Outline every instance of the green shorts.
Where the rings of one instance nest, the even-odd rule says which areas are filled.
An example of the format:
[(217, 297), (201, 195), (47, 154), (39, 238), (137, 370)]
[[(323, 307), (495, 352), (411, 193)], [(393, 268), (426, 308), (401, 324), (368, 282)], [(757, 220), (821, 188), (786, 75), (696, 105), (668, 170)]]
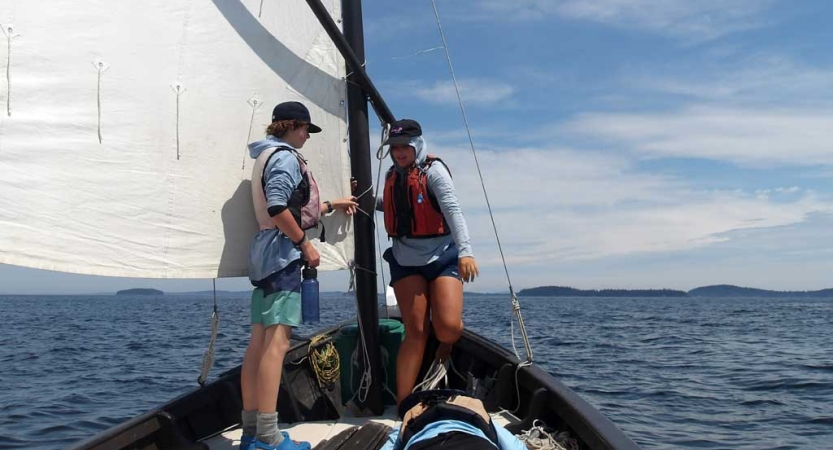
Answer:
[(283, 270), (270, 276), (259, 285), (264, 286), (255, 288), (252, 293), (251, 308), (251, 324), (261, 324), (267, 328), (274, 325), (281, 324), (296, 327), (300, 325), (302, 321), (300, 285), (301, 277), (300, 270), (301, 266), (300, 261), (292, 263)]
[(267, 328), (274, 325), (281, 324), (296, 327), (300, 325), (302, 317), (301, 312), (301, 298), (299, 292), (281, 291), (264, 297), (262, 288), (255, 288), (252, 293), (251, 310), (251, 324), (261, 324)]

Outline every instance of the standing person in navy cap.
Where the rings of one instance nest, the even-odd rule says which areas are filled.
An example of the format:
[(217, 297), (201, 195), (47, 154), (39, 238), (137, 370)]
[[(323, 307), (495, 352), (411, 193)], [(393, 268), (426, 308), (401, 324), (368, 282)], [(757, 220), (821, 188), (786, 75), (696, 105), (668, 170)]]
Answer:
[(431, 327), (441, 344), (437, 357), (443, 361), (449, 356), (451, 345), (460, 338), (462, 331), (463, 281), (470, 282), (478, 275), (478, 268), (473, 255), (466, 223), (461, 210), (449, 170), (443, 161), (429, 154), (420, 124), (413, 120), (403, 119), (393, 123), (384, 145), (390, 146), (390, 154), (394, 164), (387, 172), (383, 196), (377, 206), (384, 211), (385, 228), (393, 246), (386, 250), (383, 257), (389, 264), (393, 287), (405, 327), (405, 338), (399, 350), (397, 361), (397, 403), (401, 402), (414, 388)]
[(307, 238), (305, 230), (316, 227), (321, 216), (338, 210), (352, 216), (358, 205), (353, 197), (320, 202), (318, 188), (303, 156), (298, 152), (313, 133), (322, 132), (321, 128), (312, 123), (308, 109), (300, 102), (284, 102), (274, 108), (271, 122), (266, 131), (266, 139), (249, 144), (250, 155), (255, 161), (252, 177), (253, 205), (260, 229), (252, 243), (249, 260), (249, 277), (254, 287), (251, 303), (251, 338), (244, 357), (241, 375), (241, 384), (243, 400), (241, 450), (256, 449), (302, 450), (311, 448), (309, 443), (292, 441), (286, 432), (280, 432), (277, 425), (276, 406), (284, 356), (289, 348), (292, 329), (301, 323), (301, 270), (304, 262), (311, 267), (319, 266), (320, 254)]

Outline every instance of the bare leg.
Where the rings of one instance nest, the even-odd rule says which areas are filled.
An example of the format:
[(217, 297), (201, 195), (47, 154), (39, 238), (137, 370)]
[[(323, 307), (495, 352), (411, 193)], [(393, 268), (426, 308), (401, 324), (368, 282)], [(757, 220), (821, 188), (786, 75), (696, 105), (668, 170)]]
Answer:
[(268, 327), (265, 331), (264, 343), (257, 375), (257, 403), (259, 412), (269, 414), (275, 413), (284, 357), (290, 346), (291, 327), (280, 324)]
[(453, 277), (440, 276), (429, 284), (429, 299), (431, 314), (431, 324), (437, 338), (441, 343), (437, 351), (437, 355), (442, 361), (449, 356), (452, 344), (458, 341), (462, 333), (463, 327), (462, 317), (463, 297), (463, 286), (461, 281)]
[(393, 286), (405, 327), (405, 338), (399, 350), (397, 360), (397, 405), (410, 394), (414, 387), (422, 361), (428, 336), (428, 314), (427, 283), (425, 279), (418, 275), (412, 275), (397, 281)]
[(257, 386), (257, 376), (261, 358), (265, 334), (263, 324), (252, 324), (252, 331), (250, 340), (245, 353), (241, 373), (241, 386), (243, 401), (243, 409), (247, 411), (257, 411), (258, 407)]

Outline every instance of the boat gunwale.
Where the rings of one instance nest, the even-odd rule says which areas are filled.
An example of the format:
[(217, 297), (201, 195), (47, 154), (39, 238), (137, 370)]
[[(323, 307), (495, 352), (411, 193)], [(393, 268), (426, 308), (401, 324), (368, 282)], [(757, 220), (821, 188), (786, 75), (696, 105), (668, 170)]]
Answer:
[[(490, 394), (495, 396), (493, 403), (500, 409), (508, 410), (514, 406), (520, 422), (512, 428), (529, 428), (537, 417), (545, 413), (557, 416), (575, 437), (589, 449), (634, 450), (639, 448), (630, 438), (598, 410), (551, 374), (536, 364), (518, 367), (521, 362), (513, 353), (494, 341), (469, 329), (465, 329), (461, 338), (455, 346), (455, 353), (463, 357), (480, 363), (494, 372), (497, 383)], [(241, 365), (220, 373), (215, 380), (203, 386), (197, 386), (139, 416), (101, 432), (69, 448), (73, 450), (82, 450), (104, 448), (120, 448), (107, 445), (138, 428), (155, 420), (159, 422), (157, 430), (150, 433), (169, 434), (165, 440), (185, 443), (190, 440), (180, 429), (191, 414), (213, 401), (215, 396), (212, 392), (232, 388), (238, 390)], [(297, 336), (291, 345), (283, 366), (295, 364), (307, 355), (311, 337)], [(332, 337), (346, 326), (354, 325), (355, 321), (349, 320), (321, 330), (312, 336), (328, 335)], [(224, 430), (218, 429), (209, 435), (192, 437), (199, 441)], [(224, 428), (237, 424), (228, 422)], [(146, 439), (143, 434), (139, 439)]]

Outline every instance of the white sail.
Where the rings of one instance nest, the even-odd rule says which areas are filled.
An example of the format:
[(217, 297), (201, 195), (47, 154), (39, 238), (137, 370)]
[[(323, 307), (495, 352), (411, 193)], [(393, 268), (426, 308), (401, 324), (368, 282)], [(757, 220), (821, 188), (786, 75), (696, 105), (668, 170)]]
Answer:
[[(251, 204), (250, 180), (253, 161), (247, 156), (246, 143), (263, 137), (275, 103), (294, 99), (305, 103), (324, 132), (313, 136), (302, 150), (321, 188), (322, 200), (349, 195), (349, 158), (347, 154), (344, 63), (305, 2), (260, 0), (87, 0), (4, 0), (0, 5), (0, 65), (0, 263), (84, 274), (160, 278), (200, 278), (246, 276), (249, 246), (257, 228)], [(327, 244), (314, 241), (322, 257), (321, 270), (345, 269), (353, 254), (352, 222), (339, 213), (325, 219)], [(340, 0), (325, 1), (333, 17), (340, 17)]]

